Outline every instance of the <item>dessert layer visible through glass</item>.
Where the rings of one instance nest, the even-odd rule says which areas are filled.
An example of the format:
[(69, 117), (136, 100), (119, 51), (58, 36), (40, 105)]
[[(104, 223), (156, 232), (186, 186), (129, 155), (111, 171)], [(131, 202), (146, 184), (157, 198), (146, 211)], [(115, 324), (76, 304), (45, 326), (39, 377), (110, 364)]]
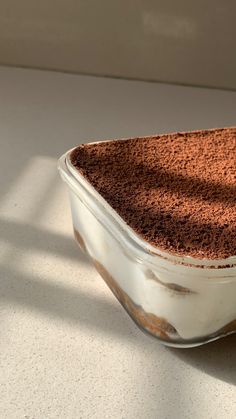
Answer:
[(59, 168), (62, 176), (69, 188), (73, 223), (76, 240), (82, 249), (88, 253), (94, 265), (114, 294), (138, 326), (168, 345), (184, 347), (195, 346), (213, 340), (231, 333), (236, 332), (236, 257), (219, 260), (201, 259), (170, 254), (150, 245), (137, 236), (121, 218), (89, 183), (71, 166), (69, 153), (61, 158)]

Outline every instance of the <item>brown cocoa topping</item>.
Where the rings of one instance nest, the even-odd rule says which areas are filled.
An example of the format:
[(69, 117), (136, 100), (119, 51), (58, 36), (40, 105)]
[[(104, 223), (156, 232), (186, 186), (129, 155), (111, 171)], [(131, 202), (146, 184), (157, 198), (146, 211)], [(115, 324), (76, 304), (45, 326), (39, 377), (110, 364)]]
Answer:
[(79, 146), (71, 154), (71, 162), (80, 172), (136, 233), (151, 244), (163, 250), (179, 255), (187, 255), (198, 258), (219, 259), (236, 255), (236, 128), (221, 129), (171, 134), (165, 135), (104, 142)]

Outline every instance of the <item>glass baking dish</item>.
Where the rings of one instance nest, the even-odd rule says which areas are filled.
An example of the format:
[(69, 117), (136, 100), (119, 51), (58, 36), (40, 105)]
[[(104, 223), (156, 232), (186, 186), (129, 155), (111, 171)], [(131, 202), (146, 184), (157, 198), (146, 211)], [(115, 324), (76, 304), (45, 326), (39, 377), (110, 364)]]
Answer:
[(71, 150), (60, 158), (58, 167), (61, 175), (68, 187), (70, 199), (73, 225), (75, 238), (82, 250), (89, 255), (95, 267), (130, 316), (139, 327), (153, 336), (166, 345), (176, 347), (194, 347), (236, 332), (236, 257), (220, 260), (198, 259), (187, 256), (183, 257), (164, 252), (142, 240), (79, 172), (73, 166), (70, 161)]

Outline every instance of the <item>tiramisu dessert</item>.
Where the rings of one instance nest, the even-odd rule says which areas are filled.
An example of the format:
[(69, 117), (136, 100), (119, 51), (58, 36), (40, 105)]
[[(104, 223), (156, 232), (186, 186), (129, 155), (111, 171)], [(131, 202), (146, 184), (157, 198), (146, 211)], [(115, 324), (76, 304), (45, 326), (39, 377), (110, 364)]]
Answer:
[(236, 128), (220, 129), (97, 142), (78, 146), (61, 158), (59, 168), (70, 189), (71, 205), (75, 236), (79, 244), (91, 257), (97, 269), (126, 310), (138, 325), (167, 344), (175, 346), (195, 346), (236, 331)]

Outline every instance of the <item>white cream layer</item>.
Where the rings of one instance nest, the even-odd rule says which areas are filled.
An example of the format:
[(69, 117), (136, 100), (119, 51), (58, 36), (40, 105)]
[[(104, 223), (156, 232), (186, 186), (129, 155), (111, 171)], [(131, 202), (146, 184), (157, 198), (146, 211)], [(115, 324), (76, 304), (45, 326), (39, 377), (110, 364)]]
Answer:
[[(223, 280), (219, 279), (206, 279), (206, 270), (212, 275), (213, 270), (203, 269), (192, 267), (184, 267), (181, 273), (181, 267), (176, 267), (166, 259), (159, 267), (157, 256), (155, 265), (150, 272), (150, 267), (134, 259), (135, 255), (123, 247), (96, 218), (80, 200), (71, 189), (71, 207), (74, 226), (83, 238), (90, 256), (100, 262), (112, 276), (123, 291), (125, 291), (135, 304), (139, 305), (148, 313), (152, 313), (159, 317), (161, 317), (174, 326), (180, 336), (184, 339), (193, 339), (208, 336), (216, 332), (232, 321), (236, 319), (236, 271), (234, 271), (235, 276), (226, 281), (224, 277), (226, 269), (216, 270), (218, 277), (221, 270)], [(182, 293), (161, 285), (159, 281), (174, 284), (189, 289), (190, 293)]]

